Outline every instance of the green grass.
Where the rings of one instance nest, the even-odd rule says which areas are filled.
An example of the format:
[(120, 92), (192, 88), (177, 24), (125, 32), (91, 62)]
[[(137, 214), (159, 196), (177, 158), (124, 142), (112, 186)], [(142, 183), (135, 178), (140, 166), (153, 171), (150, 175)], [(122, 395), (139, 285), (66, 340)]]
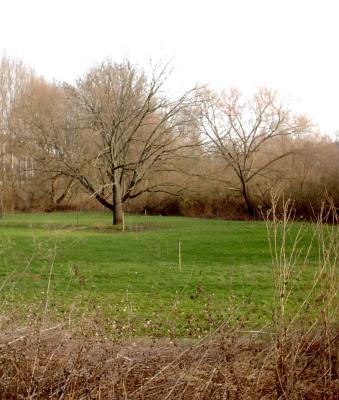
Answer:
[[(100, 312), (113, 329), (126, 329), (132, 334), (198, 336), (213, 329), (225, 320), (243, 319), (250, 326), (261, 325), (263, 320), (271, 319), (274, 296), (274, 280), (265, 224), (261, 222), (243, 222), (174, 217), (160, 217), (126, 216), (126, 233), (111, 226), (111, 215), (107, 213), (80, 213), (6, 214), (0, 223), (1, 256), (0, 265), (0, 293), (3, 308), (15, 305), (23, 310), (29, 305), (45, 302), (49, 274), (53, 265), (48, 307), (59, 313), (69, 313), (71, 308), (75, 316), (84, 312)], [(313, 272), (310, 266), (305, 272), (296, 291), (296, 298), (300, 297), (309, 284)], [(178, 241), (181, 241), (181, 257), (182, 271), (179, 270)], [(308, 233), (301, 245), (307, 245)]]

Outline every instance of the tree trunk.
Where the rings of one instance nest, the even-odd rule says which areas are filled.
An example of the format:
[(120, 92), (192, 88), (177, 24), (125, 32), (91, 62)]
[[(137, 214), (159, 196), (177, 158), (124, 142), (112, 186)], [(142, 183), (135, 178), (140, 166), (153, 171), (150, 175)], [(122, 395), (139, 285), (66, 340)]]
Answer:
[(246, 204), (247, 210), (250, 216), (253, 217), (255, 216), (255, 207), (250, 197), (248, 189), (247, 184), (243, 179), (242, 181), (242, 193)]
[(121, 190), (119, 182), (115, 182), (113, 188), (113, 225), (121, 225), (123, 224), (124, 214), (123, 207)]
[(113, 182), (112, 197), (112, 205), (98, 193), (93, 187), (86, 177), (82, 176), (76, 177), (79, 181), (94, 198), (107, 208), (112, 211), (113, 217), (113, 225), (123, 225), (124, 220), (124, 216), (122, 196), (121, 188), (118, 177), (116, 172), (114, 172), (114, 176), (115, 182)]
[(70, 192), (72, 188), (74, 180), (74, 178), (70, 179), (66, 187), (63, 192), (56, 200), (56, 204), (60, 204), (67, 196)]

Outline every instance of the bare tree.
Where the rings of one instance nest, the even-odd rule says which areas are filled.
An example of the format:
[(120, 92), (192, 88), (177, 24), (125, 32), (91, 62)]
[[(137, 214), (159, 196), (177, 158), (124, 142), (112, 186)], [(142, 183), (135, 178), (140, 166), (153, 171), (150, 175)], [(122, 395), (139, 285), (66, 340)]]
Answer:
[(293, 139), (306, 131), (311, 125), (305, 117), (294, 115), (279, 102), (276, 92), (266, 89), (261, 89), (250, 99), (246, 99), (236, 90), (232, 90), (228, 93), (224, 92), (219, 94), (210, 90), (206, 90), (201, 93), (200, 103), (201, 107), (200, 117), (200, 123), (208, 151), (216, 153), (223, 160), (223, 164), (232, 170), (239, 184), (235, 189), (240, 191), (246, 204), (248, 212), (251, 216), (255, 216), (255, 206), (251, 193), (251, 183), (257, 176), (265, 177), (270, 171), (273, 164), (293, 153)]
[(159, 192), (177, 194), (180, 189), (174, 181), (168, 179), (168, 173), (176, 170), (176, 162), (193, 146), (192, 141), (187, 139), (185, 128), (191, 117), (187, 111), (194, 101), (194, 90), (186, 91), (179, 99), (172, 100), (164, 97), (163, 86), (168, 76), (166, 67), (154, 68), (150, 77), (127, 61), (119, 64), (106, 61), (91, 70), (74, 85), (65, 84), (63, 87), (36, 83), (23, 102), (25, 111), (22, 115), (31, 137), (32, 146), (42, 168), (78, 181), (96, 200), (113, 212), (113, 224), (123, 224), (124, 205), (128, 200), (139, 196), (144, 193)]
[(20, 157), (18, 157), (15, 138), (17, 125), (15, 120), (13, 111), (16, 101), (22, 94), (26, 87), (33, 78), (34, 74), (32, 70), (24, 65), (21, 61), (11, 59), (4, 54), (0, 58), (0, 151), (1, 159), (0, 172), (1, 198), (6, 190), (12, 194), (12, 198), (9, 202), (13, 205), (16, 201), (17, 196), (14, 196), (14, 192), (21, 183), (23, 176), (25, 176), (24, 166), (27, 161), (27, 153)]
[(92, 194), (98, 201), (113, 212), (113, 224), (123, 224), (123, 206), (126, 201), (147, 192), (160, 192), (175, 193), (179, 190), (174, 182), (161, 179), (166, 173), (175, 169), (175, 163), (192, 144), (185, 140), (185, 125), (190, 117), (184, 112), (192, 105), (194, 90), (187, 91), (176, 100), (167, 99), (163, 93), (163, 86), (168, 76), (166, 67), (154, 68), (151, 78), (127, 61), (119, 64), (107, 61), (94, 68), (74, 86), (64, 86), (70, 101), (75, 106), (80, 124), (77, 129), (81, 132), (83, 142), (88, 143), (81, 155), (81, 167), (71, 172), (88, 192)]
[(74, 167), (73, 160), (76, 156), (79, 146), (78, 141), (74, 141), (74, 136), (72, 132), (72, 113), (64, 95), (62, 88), (56, 84), (49, 83), (41, 78), (34, 78), (15, 102), (14, 113), (17, 126), (15, 140), (19, 155), (28, 152), (32, 161), (26, 165), (27, 172), (35, 176), (35, 183), (31, 189), (36, 197), (49, 198), (49, 204), (58, 205), (70, 194), (76, 178), (66, 173), (68, 163)]

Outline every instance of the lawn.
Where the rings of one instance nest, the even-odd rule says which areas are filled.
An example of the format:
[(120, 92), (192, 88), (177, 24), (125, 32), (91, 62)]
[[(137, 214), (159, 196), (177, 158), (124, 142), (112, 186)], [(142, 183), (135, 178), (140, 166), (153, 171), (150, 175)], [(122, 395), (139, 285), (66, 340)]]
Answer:
[[(271, 319), (275, 293), (274, 277), (265, 223), (175, 217), (127, 215), (125, 232), (112, 227), (110, 213), (82, 213), (5, 214), (0, 223), (0, 293), (3, 311), (14, 307), (25, 317), (29, 316), (32, 306), (48, 302), (48, 309), (56, 315), (66, 314), (76, 318), (81, 314), (99, 312), (113, 330), (126, 330), (131, 334), (157, 336), (165, 335), (200, 336), (215, 328), (225, 320), (231, 324), (238, 320), (246, 326), (262, 326), (265, 321)], [(316, 250), (314, 250), (291, 299), (292, 308), (301, 299), (313, 276)], [(299, 245), (305, 247), (310, 237), (310, 229), (306, 225), (306, 235)], [(292, 230), (290, 245), (299, 225)]]

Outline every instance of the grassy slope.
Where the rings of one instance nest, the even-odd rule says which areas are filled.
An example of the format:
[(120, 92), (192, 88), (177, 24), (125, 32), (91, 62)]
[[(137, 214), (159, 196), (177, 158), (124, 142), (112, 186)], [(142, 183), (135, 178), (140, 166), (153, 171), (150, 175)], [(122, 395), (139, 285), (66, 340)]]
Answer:
[[(199, 335), (218, 325), (223, 319), (243, 317), (252, 325), (270, 316), (274, 289), (272, 269), (265, 224), (261, 222), (239, 222), (171, 217), (148, 217), (146, 226), (144, 216), (127, 216), (126, 221), (127, 231), (123, 233), (112, 229), (110, 225), (111, 215), (104, 213), (58, 213), (54, 214), (25, 214), (5, 215), (0, 230), (3, 250), (0, 262), (0, 278), (3, 283), (2, 298), (21, 304), (35, 302), (45, 298), (50, 267), (54, 259), (50, 293), (50, 307), (55, 306), (59, 311), (69, 310), (72, 304), (76, 304), (76, 309), (90, 310), (99, 305), (114, 327), (118, 325), (135, 333), (159, 335), (170, 332), (181, 335)], [(178, 262), (178, 241), (181, 241), (182, 269), (180, 273)], [(301, 293), (302, 287), (296, 293)]]

